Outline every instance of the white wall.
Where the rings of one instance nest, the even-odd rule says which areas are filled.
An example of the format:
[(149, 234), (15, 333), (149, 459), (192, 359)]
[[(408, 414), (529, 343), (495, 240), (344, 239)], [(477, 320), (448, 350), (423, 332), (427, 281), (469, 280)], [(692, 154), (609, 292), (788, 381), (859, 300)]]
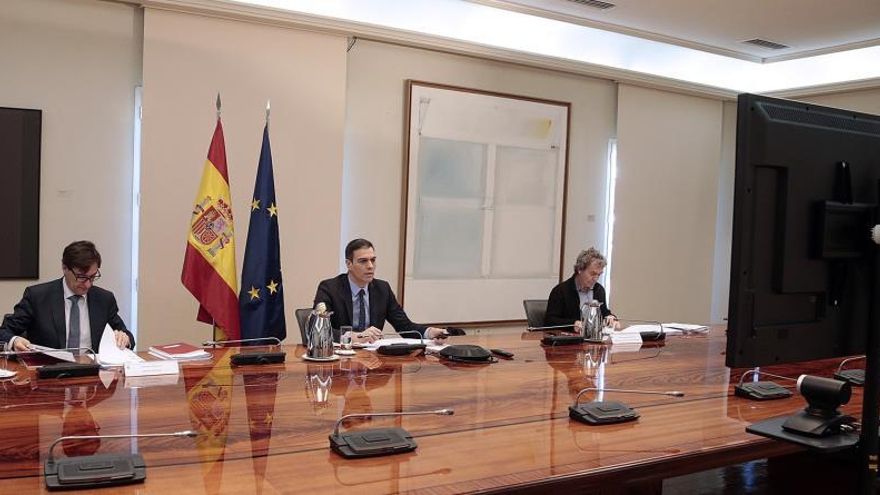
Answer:
[(219, 90), (223, 103), (223, 120), (234, 214), (239, 277), (245, 247), (249, 211), (261, 141), (267, 99), (271, 99), (272, 112), (270, 129), (278, 207), (289, 343), (301, 340), (293, 311), (298, 307), (310, 307), (317, 281), (335, 273), (338, 261), (335, 247), (339, 245), (343, 132), (345, 100), (345, 37), (148, 9), (144, 21), (144, 92), (139, 301), (141, 328), (141, 346), (179, 340), (199, 342), (212, 336), (210, 326), (196, 322), (197, 303), (179, 281), (191, 212), (215, 122), (214, 100)]
[(618, 172), (614, 235), (613, 298), (610, 305), (620, 318), (648, 319), (702, 323), (711, 321), (713, 282), (715, 267), (716, 233), (719, 185), (719, 166), (722, 154), (722, 105), (721, 101), (620, 84), (618, 120)]
[[(128, 323), (131, 305), (130, 290), (131, 188), (134, 88), (140, 81), (141, 13), (132, 6), (92, 1), (4, 0), (0, 9), (0, 89), (0, 106), (42, 109), (40, 226), (40, 282), (61, 277), (60, 259), (63, 247), (74, 240), (87, 239), (95, 241), (103, 259), (101, 285), (115, 293), (123, 319)], [(31, 281), (0, 281), (0, 311), (9, 313)]]
[[(348, 53), (348, 68), (344, 190), (342, 207), (344, 216), (338, 260), (342, 259), (342, 246), (352, 238), (366, 237), (375, 243), (379, 260), (378, 276), (389, 281), (396, 291), (401, 250), (402, 189), (405, 135), (405, 80), (410, 79), (554, 100), (571, 102), (568, 191), (563, 262), (565, 277), (569, 276), (574, 259), (579, 251), (591, 245), (601, 247), (604, 243), (606, 161), (609, 139), (614, 137), (616, 94), (613, 82), (424, 50), (359, 40)], [(524, 242), (522, 256), (529, 256), (528, 247)], [(412, 318), (418, 322), (419, 315), (412, 314)]]

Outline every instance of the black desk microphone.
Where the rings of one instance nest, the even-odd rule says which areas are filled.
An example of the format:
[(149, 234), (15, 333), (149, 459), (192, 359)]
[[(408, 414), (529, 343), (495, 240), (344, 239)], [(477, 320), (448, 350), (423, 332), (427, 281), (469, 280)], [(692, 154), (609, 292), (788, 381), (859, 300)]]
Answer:
[(399, 335), (408, 334), (417, 334), (421, 342), (417, 344), (404, 342), (390, 344), (377, 347), (376, 352), (381, 355), (398, 356), (408, 355), (413, 352), (419, 350), (423, 351), (426, 349), (426, 345), (424, 341), (424, 336), (421, 332), (414, 330), (407, 330), (398, 332)]
[[(282, 351), (277, 352), (244, 352), (235, 354), (231, 356), (230, 361), (233, 366), (246, 365), (261, 365), (282, 363), (285, 362), (286, 353)], [(274, 345), (281, 346), (281, 340), (276, 337), (261, 337), (256, 338), (229, 340), (216, 340), (206, 341), (201, 345), (214, 347), (221, 345), (239, 343), (250, 343), (264, 341), (275, 341)]]
[(50, 445), (44, 467), (45, 482), (48, 490), (90, 488), (137, 483), (143, 481), (146, 475), (144, 458), (139, 454), (105, 454), (71, 457), (56, 460), (53, 453), (56, 446), (63, 441), (72, 440), (164, 437), (197, 437), (197, 432), (190, 430), (177, 432), (146, 434), (102, 435), (64, 436), (57, 439)]
[(746, 377), (752, 375), (763, 375), (785, 380), (789, 380), (793, 382), (798, 382), (793, 378), (762, 372), (756, 368), (747, 371), (743, 374), (739, 383), (734, 390), (736, 396), (742, 397), (754, 400), (768, 400), (784, 398), (792, 396), (791, 391), (771, 381), (761, 381), (745, 383)]
[(621, 423), (635, 420), (640, 416), (637, 412), (628, 406), (620, 402), (610, 401), (595, 401), (579, 405), (579, 398), (586, 392), (596, 391), (641, 394), (662, 395), (672, 397), (683, 397), (685, 392), (677, 391), (650, 391), (626, 389), (604, 388), (589, 387), (580, 391), (577, 395), (573, 405), (569, 407), (569, 417), (580, 422), (592, 425)]
[(393, 417), (415, 415), (454, 415), (454, 409), (438, 409), (440, 410), (382, 413), (356, 413), (343, 416), (337, 421), (333, 432), (329, 437), (331, 450), (345, 458), (357, 458), (390, 455), (412, 451), (416, 449), (417, 445), (411, 434), (402, 428), (377, 428), (353, 432), (340, 433), (340, 426), (347, 419), (359, 417)]
[(858, 386), (863, 386), (865, 382), (865, 369), (850, 369), (844, 370), (843, 368), (846, 363), (857, 360), (862, 360), (866, 359), (866, 356), (862, 356), (852, 357), (843, 360), (834, 374), (834, 378), (840, 380), (848, 382), (853, 385)]

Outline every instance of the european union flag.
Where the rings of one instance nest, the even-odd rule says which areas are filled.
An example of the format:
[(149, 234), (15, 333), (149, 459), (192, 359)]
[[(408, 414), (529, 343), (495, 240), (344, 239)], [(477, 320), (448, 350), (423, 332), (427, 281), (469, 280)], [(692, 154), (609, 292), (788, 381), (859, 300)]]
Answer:
[(242, 339), (266, 337), (276, 337), (282, 340), (286, 338), (286, 327), (283, 298), (284, 291), (281, 271), (277, 205), (275, 194), (273, 169), (267, 123), (264, 129), (262, 145), (251, 209), (251, 215), (241, 280), (241, 289), (239, 297)]

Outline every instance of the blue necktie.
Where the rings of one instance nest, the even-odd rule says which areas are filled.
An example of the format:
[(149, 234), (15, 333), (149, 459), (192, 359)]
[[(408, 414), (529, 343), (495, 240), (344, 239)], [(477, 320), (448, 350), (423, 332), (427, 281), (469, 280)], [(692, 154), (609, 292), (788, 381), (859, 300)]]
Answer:
[(80, 311), (78, 303), (82, 296), (78, 295), (73, 295), (68, 298), (72, 303), (71, 307), (68, 327), (69, 331), (68, 330), (67, 348), (80, 348)]
[(364, 289), (360, 289), (357, 295), (358, 309), (358, 319), (357, 330), (362, 332), (365, 328), (366, 314), (364, 297), (365, 293)]

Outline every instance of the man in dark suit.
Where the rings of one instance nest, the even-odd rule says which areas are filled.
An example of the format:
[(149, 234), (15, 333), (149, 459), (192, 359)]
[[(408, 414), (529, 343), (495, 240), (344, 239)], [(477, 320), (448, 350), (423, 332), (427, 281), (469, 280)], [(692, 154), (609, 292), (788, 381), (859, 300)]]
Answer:
[(113, 330), (116, 343), (121, 348), (133, 348), (135, 343), (133, 337), (118, 314), (118, 307), (114, 296), (111, 292), (93, 285), (100, 276), (101, 257), (94, 244), (88, 241), (78, 241), (66, 246), (62, 256), (63, 278), (25, 288), (22, 300), (15, 306), (13, 314), (7, 314), (0, 326), (0, 341), (7, 342), (7, 348), (19, 351), (27, 350), (30, 343), (55, 348), (70, 348), (87, 347), (97, 351), (104, 329), (108, 323)]
[(583, 322), (581, 318), (581, 307), (588, 301), (595, 300), (601, 303), (600, 310), (606, 326), (618, 326), (616, 318), (607, 306), (605, 290), (603, 286), (597, 282), (603, 273), (607, 262), (600, 252), (593, 247), (580, 253), (575, 263), (573, 276), (554, 287), (549, 295), (545, 319), (545, 325), (572, 325), (575, 331), (581, 332), (583, 328)]
[(380, 338), (386, 320), (391, 323), (397, 332), (417, 332), (428, 339), (443, 340), (447, 335), (443, 329), (424, 326), (411, 321), (398, 302), (389, 284), (385, 281), (375, 278), (376, 257), (373, 245), (370, 241), (363, 239), (356, 239), (348, 243), (345, 250), (345, 261), (348, 271), (333, 278), (322, 281), (319, 285), (314, 300), (314, 304), (325, 303), (328, 311), (332, 311), (331, 323), (334, 328), (353, 326), (353, 341), (358, 342), (371, 342)]

